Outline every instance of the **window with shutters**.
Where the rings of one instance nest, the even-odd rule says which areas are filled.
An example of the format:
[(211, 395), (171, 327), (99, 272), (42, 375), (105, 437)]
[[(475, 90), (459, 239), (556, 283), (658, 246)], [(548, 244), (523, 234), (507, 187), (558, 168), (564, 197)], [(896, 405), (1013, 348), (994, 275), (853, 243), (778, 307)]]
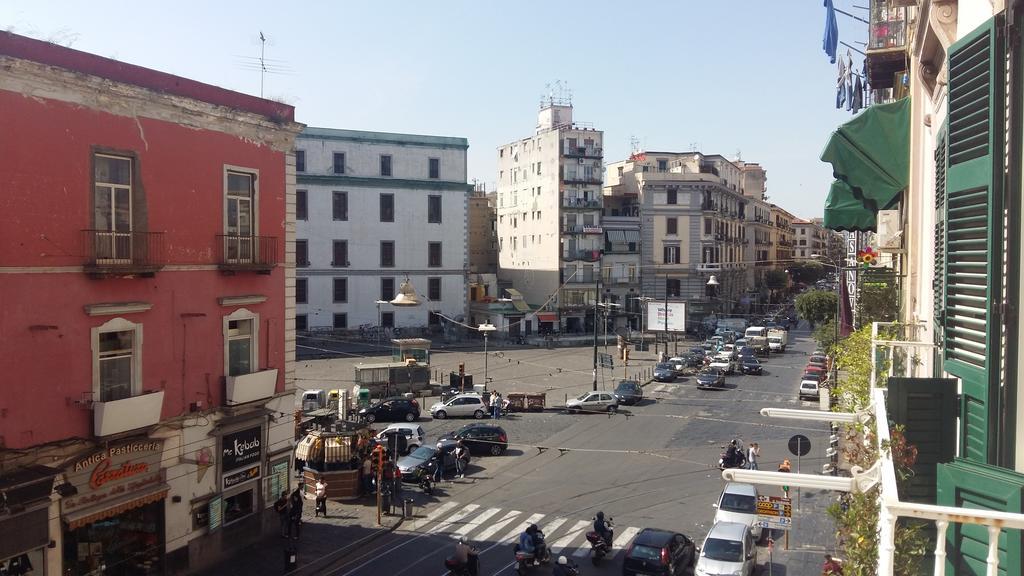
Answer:
[(336, 174), (345, 174), (345, 153), (341, 152), (334, 152), (333, 155), (333, 172)]
[(347, 278), (333, 278), (333, 302), (338, 303), (342, 303), (347, 302)]
[(678, 222), (676, 217), (666, 217), (666, 234), (674, 235), (677, 234), (677, 226)]
[(380, 266), (386, 268), (391, 268), (395, 266), (395, 241), (380, 241)]
[(396, 297), (395, 284), (395, 279), (391, 276), (386, 278), (381, 278), (381, 295), (380, 299), (384, 301), (390, 301)]
[(332, 218), (336, 221), (348, 221), (348, 199), (347, 192), (343, 191), (334, 191), (332, 195)]
[[(938, 133), (934, 152), (935, 174), (935, 209), (933, 283), (933, 316), (935, 325), (934, 334), (934, 342), (937, 346), (942, 347), (943, 338), (945, 310), (944, 303), (945, 239), (945, 217), (946, 159), (947, 133), (947, 127), (945, 123)], [(935, 363), (934, 373), (937, 377), (942, 373), (940, 356)]]
[(300, 221), (304, 221), (308, 220), (307, 190), (296, 190), (296, 220)]
[(946, 162), (944, 300), (945, 304), (943, 361), (945, 371), (962, 379), (960, 456), (976, 462), (987, 463), (993, 458), (1001, 324), (998, 307), (1001, 289), (1001, 198), (1004, 55), (1001, 27), (992, 19), (957, 42), (949, 49), (949, 105)]
[(296, 278), (295, 291), (295, 300), (297, 304), (303, 304), (307, 303), (308, 295), (307, 297), (308, 279), (306, 278)]
[(347, 240), (333, 240), (332, 267), (349, 267)]
[(338, 329), (347, 329), (348, 325), (346, 313), (333, 313), (333, 328)]

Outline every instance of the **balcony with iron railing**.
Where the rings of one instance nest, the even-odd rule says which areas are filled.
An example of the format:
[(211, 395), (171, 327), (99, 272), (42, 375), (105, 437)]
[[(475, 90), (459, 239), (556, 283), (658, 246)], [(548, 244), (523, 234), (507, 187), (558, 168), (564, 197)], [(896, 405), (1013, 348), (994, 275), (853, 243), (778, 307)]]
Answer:
[(597, 249), (584, 250), (584, 249), (565, 251), (562, 255), (562, 261), (574, 261), (595, 262), (601, 259), (601, 251)]
[(602, 185), (603, 179), (603, 175), (598, 170), (597, 173), (588, 175), (585, 173), (567, 173), (562, 179), (562, 184)]
[(603, 151), (602, 147), (592, 146), (570, 146), (563, 143), (561, 150), (562, 155), (568, 157), (578, 157), (601, 158), (603, 157)]
[(603, 202), (600, 200), (569, 197), (563, 197), (561, 204), (563, 208), (570, 209), (603, 209)]
[(906, 55), (908, 34), (907, 17), (907, 8), (894, 5), (895, 3), (888, 0), (871, 0), (869, 20), (869, 41), (865, 51), (869, 84), (874, 91), (895, 87), (897, 74), (906, 70)]
[(218, 268), (222, 271), (230, 273), (239, 272), (247, 272), (270, 273), (278, 263), (277, 242), (277, 237), (236, 235), (217, 235), (216, 240)]
[(165, 233), (161, 232), (154, 232), (95, 230), (82, 230), (83, 255), (85, 259), (84, 272), (94, 276), (151, 276), (166, 265)]

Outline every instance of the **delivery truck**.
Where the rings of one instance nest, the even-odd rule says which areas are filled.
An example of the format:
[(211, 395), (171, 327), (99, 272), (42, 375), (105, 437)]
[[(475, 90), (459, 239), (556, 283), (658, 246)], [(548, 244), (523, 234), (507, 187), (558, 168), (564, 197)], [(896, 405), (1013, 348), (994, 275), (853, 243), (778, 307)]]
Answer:
[(771, 352), (785, 352), (788, 341), (788, 333), (785, 329), (777, 328), (770, 328), (767, 332), (767, 339)]

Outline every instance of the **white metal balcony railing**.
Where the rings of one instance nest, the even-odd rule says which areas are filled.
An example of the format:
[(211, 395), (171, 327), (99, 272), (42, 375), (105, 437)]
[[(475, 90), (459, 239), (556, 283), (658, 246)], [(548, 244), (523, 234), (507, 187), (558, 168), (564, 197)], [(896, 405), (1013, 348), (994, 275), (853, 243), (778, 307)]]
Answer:
[[(934, 522), (936, 527), (936, 542), (934, 552), (934, 576), (946, 575), (946, 535), (951, 524), (969, 524), (986, 526), (988, 535), (986, 566), (986, 576), (996, 576), (999, 572), (999, 537), (1003, 529), (1024, 530), (1024, 514), (963, 507), (944, 506), (900, 501), (898, 492), (895, 466), (888, 450), (882, 448), (890, 442), (890, 434), (886, 398), (887, 389), (875, 386), (878, 373), (876, 360), (879, 347), (890, 359), (894, 349), (906, 349), (933, 348), (934, 344), (913, 340), (882, 340), (878, 338), (879, 328), (897, 327), (895, 323), (876, 323), (872, 326), (872, 381), (871, 404), (863, 413), (852, 413), (765, 408), (760, 411), (763, 416), (846, 423), (874, 421), (879, 458), (867, 471), (855, 466), (851, 470), (851, 477), (836, 477), (823, 475), (732, 469), (723, 470), (722, 477), (726, 480), (778, 486), (796, 486), (814, 489), (864, 493), (879, 485), (879, 552), (876, 574), (880, 576), (890, 576), (894, 573), (895, 531), (897, 520), (904, 517)], [(910, 327), (913, 335), (922, 326), (916, 325)]]

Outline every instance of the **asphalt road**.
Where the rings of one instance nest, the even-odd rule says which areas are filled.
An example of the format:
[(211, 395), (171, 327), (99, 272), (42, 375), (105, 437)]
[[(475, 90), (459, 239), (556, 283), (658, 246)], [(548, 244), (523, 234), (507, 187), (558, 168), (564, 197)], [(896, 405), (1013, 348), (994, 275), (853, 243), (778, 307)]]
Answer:
[[(439, 485), (434, 498), (417, 493), (416, 518), (319, 574), (336, 576), (405, 575), (444, 575), (443, 559), (451, 553), (455, 537), (466, 537), (481, 550), (481, 575), (513, 575), (513, 543), (528, 523), (537, 523), (546, 533), (549, 546), (581, 563), (582, 574), (620, 574), (622, 552), (637, 529), (652, 527), (679, 531), (700, 544), (713, 521), (715, 502), (724, 484), (716, 465), (722, 446), (734, 437), (761, 444), (761, 469), (774, 471), (783, 458), (792, 458), (785, 445), (796, 432), (810, 437), (813, 451), (800, 462), (805, 472), (820, 472), (828, 435), (826, 425), (790, 420), (767, 419), (758, 414), (761, 407), (814, 407), (797, 399), (798, 377), (814, 344), (807, 329), (794, 329), (788, 351), (763, 360), (765, 376), (728, 376), (726, 391), (699, 391), (691, 377), (674, 383), (652, 383), (645, 388), (645, 399), (639, 406), (622, 408), (617, 415), (544, 413), (515, 415), (500, 422), (510, 436), (510, 449), (504, 456), (476, 458), (466, 478)], [(495, 370), (503, 392), (519, 385), (570, 392), (589, 389), (590, 374), (584, 373), (593, 353), (589, 347), (551, 351), (531, 350), (508, 352), (512, 360)], [(598, 566), (591, 566), (584, 535), (598, 509), (615, 519), (616, 528), (615, 555)], [(470, 420), (431, 421), (424, 417), (422, 424), (431, 439)], [(539, 365), (565, 368), (561, 373), (539, 371)], [(761, 493), (776, 494), (776, 488), (765, 487)], [(767, 550), (760, 550), (759, 561), (767, 560)], [(775, 574), (785, 574), (777, 564)], [(801, 522), (797, 509), (794, 522)]]

